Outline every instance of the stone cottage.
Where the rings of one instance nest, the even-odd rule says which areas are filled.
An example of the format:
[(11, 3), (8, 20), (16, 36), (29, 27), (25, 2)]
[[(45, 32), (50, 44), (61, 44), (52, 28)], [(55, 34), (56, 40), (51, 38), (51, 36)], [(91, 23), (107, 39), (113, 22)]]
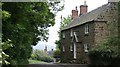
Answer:
[[(118, 23), (117, 25), (118, 13), (117, 2), (113, 2), (109, 1), (107, 4), (103, 5), (102, 6), (97, 8), (97, 9), (90, 11), (92, 12), (86, 12), (88, 11), (88, 7), (85, 1), (84, 5), (81, 5), (80, 8), (80, 12), (79, 16), (78, 13), (77, 6), (75, 10), (72, 10), (72, 22), (71, 22), (61, 30), (61, 62), (66, 63), (74, 63), (72, 62), (84, 64), (85, 63), (89, 63), (89, 59), (87, 53), (88, 55), (89, 50), (95, 46), (96, 46), (103, 40), (108, 36), (113, 35), (118, 35)], [(114, 23), (117, 24), (116, 28), (114, 29), (114, 33), (109, 32), (112, 30), (110, 28)]]

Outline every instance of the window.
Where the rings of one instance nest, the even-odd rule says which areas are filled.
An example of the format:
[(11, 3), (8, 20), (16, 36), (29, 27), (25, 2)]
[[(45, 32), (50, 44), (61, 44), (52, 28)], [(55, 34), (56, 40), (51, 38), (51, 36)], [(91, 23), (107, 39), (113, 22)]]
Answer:
[(65, 48), (64, 45), (62, 49), (63, 51), (64, 52), (65, 52)]
[(76, 50), (76, 44), (74, 42), (74, 59), (78, 58), (75, 56), (77, 56), (76, 53), (77, 55)]
[(88, 34), (89, 32), (89, 27), (87, 23), (85, 26), (85, 34)]
[(65, 38), (65, 33), (64, 34), (63, 32), (62, 37)]
[(76, 32), (74, 32), (74, 34), (76, 42), (78, 42), (78, 38)]
[(84, 44), (84, 51), (87, 52), (88, 52), (89, 48), (89, 44)]
[(71, 36), (72, 38), (73, 34), (73, 30), (71, 29), (70, 37)]
[(73, 48), (71, 44), (70, 47), (70, 51), (73, 51)]

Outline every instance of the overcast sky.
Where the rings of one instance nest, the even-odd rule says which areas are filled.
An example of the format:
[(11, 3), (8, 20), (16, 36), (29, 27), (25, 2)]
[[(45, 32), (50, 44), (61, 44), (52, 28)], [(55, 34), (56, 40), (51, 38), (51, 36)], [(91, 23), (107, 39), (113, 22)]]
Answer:
[[(57, 14), (55, 18), (56, 20), (55, 19), (56, 24), (52, 27), (49, 28), (49, 37), (48, 42), (40, 42), (35, 46), (32, 48), (37, 49), (43, 50), (45, 47), (46, 45), (48, 48), (48, 50), (55, 49), (56, 45), (54, 42), (56, 41), (54, 40), (58, 40), (58, 35), (57, 31), (59, 31), (60, 23), (61, 19), (60, 21), (61, 14), (63, 17), (68, 17), (66, 16), (71, 15), (71, 10), (75, 9), (76, 5), (78, 8), (77, 8), (80, 13), (79, 9), (80, 10), (79, 8), (81, 4), (82, 5), (83, 5), (85, 0), (65, 0), (65, 3), (64, 10), (61, 11), (57, 13)], [(109, 0), (86, 0), (86, 2), (88, 6), (88, 12), (93, 10), (109, 2), (107, 1)]]

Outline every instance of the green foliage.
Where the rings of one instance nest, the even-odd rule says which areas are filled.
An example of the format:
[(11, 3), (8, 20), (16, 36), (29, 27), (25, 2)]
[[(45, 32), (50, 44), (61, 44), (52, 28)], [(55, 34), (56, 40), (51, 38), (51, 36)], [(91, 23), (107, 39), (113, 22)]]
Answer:
[(38, 42), (39, 41), (47, 41), (48, 37), (48, 27), (53, 26), (55, 23), (55, 14), (53, 14), (49, 8), (50, 8), (50, 7), (49, 3), (45, 2), (5, 2), (4, 4), (3, 2), (2, 9), (2, 17), (3, 15), (2, 22), (2, 34), (3, 32), (2, 40), (3, 42), (7, 42), (5, 41), (9, 39), (12, 41), (12, 47), (9, 48), (4, 50), (4, 53), (10, 56), (6, 59), (10, 62), (10, 64), (14, 65), (18, 65), (18, 64), (20, 65), (29, 63), (28, 62), (28, 58), (30, 58), (31, 53), (32, 49), (32, 45), (36, 45)]
[(30, 64), (47, 64), (47, 62), (40, 61), (36, 60), (31, 60), (30, 58), (29, 63)]
[(31, 59), (34, 60), (42, 61), (47, 62), (51, 62), (53, 58), (47, 55), (47, 53), (43, 51), (39, 50), (37, 50), (33, 51), (33, 54), (31, 55)]
[(111, 37), (106, 40), (102, 42), (104, 43), (102, 43), (91, 50), (89, 52), (89, 56), (92, 61), (91, 62), (95, 64), (119, 64), (120, 56), (120, 48), (119, 50), (120, 42), (120, 38), (116, 37)]
[(60, 50), (58, 49), (54, 51), (54, 58), (60, 58)]
[(56, 62), (56, 63), (60, 63), (61, 62), (60, 57), (60, 52), (61, 54), (60, 49), (58, 49), (54, 51), (53, 57), (55, 58)]
[(66, 25), (72, 21), (71, 18), (72, 17), (68, 15), (68, 17), (66, 19), (64, 16), (63, 21), (61, 24), (60, 30), (61, 29), (66, 26)]
[(2, 48), (1, 46), (0, 49), (0, 64), (4, 64), (2, 65), (7, 64), (11, 64), (5, 59), (9, 58), (9, 55), (5, 54), (2, 50), (5, 50), (11, 47), (12, 47), (13, 43), (12, 45), (11, 40), (8, 39), (8, 41), (4, 42), (1, 43)]
[(66, 18), (64, 17), (62, 22), (62, 18), (61, 16), (61, 21), (60, 30), (58, 32), (59, 36), (59, 40), (57, 40), (56, 39), (55, 44), (57, 44), (57, 47), (56, 47), (59, 51), (60, 47), (60, 44), (61, 46), (60, 41), (60, 34), (61, 36), (60, 32), (62, 28), (66, 26), (66, 25), (72, 21), (71, 18), (72, 17), (68, 15), (68, 17)]
[[(8, 39), (3, 42), (2, 41), (2, 32), (0, 32), (0, 65), (3, 64), (3, 65), (6, 64), (10, 64), (9, 61), (8, 61), (5, 59), (9, 58), (9, 54), (8, 56), (3, 50), (9, 49), (9, 48), (13, 46), (11, 45), (13, 45), (11, 40), (9, 39)], [(0, 8), (0, 12), (2, 16), (0, 16), (0, 20), (3, 20), (1, 19), (5, 20), (9, 18), (10, 16), (9, 12), (5, 11), (2, 11)], [(0, 7), (1, 7), (3, 3), (0, 3)]]
[(54, 1), (50, 0), (52, 1), (49, 0), (48, 4), (49, 4), (51, 11), (56, 14), (57, 12), (63, 10), (64, 8), (64, 4), (65, 0)]
[(4, 20), (10, 17), (10, 14), (6, 11), (2, 11), (2, 17)]
[(91, 62), (91, 63), (96, 64), (104, 64), (104, 65), (119, 64), (120, 62), (120, 46), (119, 48), (120, 44), (120, 38), (118, 34), (117, 35), (118, 31), (117, 33), (118, 29), (117, 31), (118, 27), (118, 25), (116, 21), (114, 22), (113, 22), (108, 26), (110, 27), (108, 27), (110, 31), (110, 35), (108, 37), (95, 47), (89, 51), (89, 55)]
[(60, 48), (60, 40), (56, 40), (55, 43), (56, 45), (57, 43), (56, 48), (58, 51)]
[(5, 42), (2, 42), (2, 50), (5, 50), (11, 47), (14, 47), (11, 45), (13, 45), (11, 40), (7, 39), (9, 40)]

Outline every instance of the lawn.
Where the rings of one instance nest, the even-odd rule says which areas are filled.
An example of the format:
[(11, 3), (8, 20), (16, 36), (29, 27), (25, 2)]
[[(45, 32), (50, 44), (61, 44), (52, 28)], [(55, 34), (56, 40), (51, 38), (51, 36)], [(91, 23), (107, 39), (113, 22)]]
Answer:
[(29, 63), (30, 64), (49, 64), (46, 62), (35, 60), (31, 60), (30, 58)]

